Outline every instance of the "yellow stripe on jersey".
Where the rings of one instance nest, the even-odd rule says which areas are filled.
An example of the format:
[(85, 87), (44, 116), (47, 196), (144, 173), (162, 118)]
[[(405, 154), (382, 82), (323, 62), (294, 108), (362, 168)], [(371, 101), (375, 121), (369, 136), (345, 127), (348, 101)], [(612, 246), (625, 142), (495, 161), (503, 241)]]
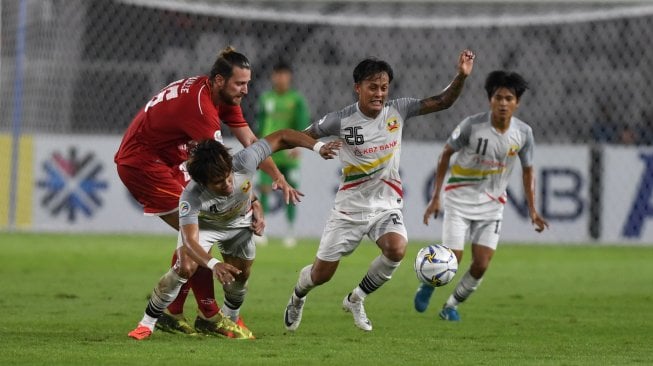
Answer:
[(350, 165), (343, 168), (343, 174), (346, 176), (353, 174), (357, 174), (364, 173), (366, 174), (370, 172), (375, 168), (391, 159), (394, 153), (392, 152), (378, 159), (368, 163), (357, 165)]
[(451, 169), (451, 175), (458, 177), (474, 177), (481, 178), (485, 177), (489, 175), (500, 174), (505, 171), (505, 166), (498, 169), (490, 170), (485, 170), (470, 168), (466, 168), (459, 165), (453, 165)]

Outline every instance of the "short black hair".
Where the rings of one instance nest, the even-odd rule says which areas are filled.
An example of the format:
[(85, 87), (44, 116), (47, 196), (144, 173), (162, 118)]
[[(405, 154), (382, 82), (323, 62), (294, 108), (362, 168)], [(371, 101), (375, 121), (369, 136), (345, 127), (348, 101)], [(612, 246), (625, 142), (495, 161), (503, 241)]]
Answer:
[(393, 79), (393, 71), (391, 66), (385, 61), (374, 58), (366, 58), (360, 62), (355, 68), (353, 72), (354, 83), (359, 83), (372, 77), (378, 74), (383, 72), (387, 73), (390, 83)]
[(287, 62), (283, 60), (281, 60), (274, 65), (272, 69), (275, 72), (288, 72), (292, 73), (292, 69), (290, 64)]
[(489, 73), (485, 82), (485, 89), (490, 100), (498, 88), (506, 88), (512, 90), (515, 94), (518, 100), (519, 100), (521, 96), (529, 86), (526, 80), (518, 73), (502, 70), (496, 70)]
[(223, 78), (228, 79), (233, 75), (233, 68), (237, 67), (245, 69), (251, 69), (250, 62), (246, 56), (236, 51), (234, 47), (228, 46), (219, 53), (212, 67), (209, 75), (210, 79), (214, 79), (217, 75), (221, 75)]
[(216, 179), (226, 179), (231, 173), (233, 169), (232, 158), (228, 149), (221, 143), (212, 139), (207, 139), (199, 142), (195, 147), (191, 149), (191, 155), (186, 165), (189, 174), (193, 180), (200, 184), (205, 185)]

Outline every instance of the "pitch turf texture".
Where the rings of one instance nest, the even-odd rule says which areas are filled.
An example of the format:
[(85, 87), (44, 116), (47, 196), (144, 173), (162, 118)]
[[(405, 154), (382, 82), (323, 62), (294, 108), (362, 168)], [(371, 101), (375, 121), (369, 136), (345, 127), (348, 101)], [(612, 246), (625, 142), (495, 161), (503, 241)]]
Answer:
[[(351, 316), (340, 309), (342, 298), (359, 281), (378, 248), (366, 241), (352, 256), (345, 258), (332, 281), (313, 291), (308, 298), (301, 327), (293, 334), (283, 328), (282, 315), (299, 270), (313, 259), (318, 240), (302, 240), (296, 249), (286, 249), (277, 241), (259, 249), (250, 284), (250, 291), (241, 314), (258, 339), (251, 341), (173, 335), (157, 331), (146, 341), (134, 341), (126, 336), (143, 314), (147, 295), (166, 268), (175, 242), (174, 236), (56, 235), (0, 233), (1, 250), (0, 279), (2, 318), (0, 322), (0, 365), (29, 364), (68, 365), (130, 364), (153, 365), (295, 365), (304, 364), (327, 365), (472, 365), (618, 365), (653, 364), (653, 247), (509, 245), (502, 244), (480, 289), (460, 308), (462, 322), (450, 323), (439, 320), (436, 313), (452, 289), (452, 284), (436, 291), (430, 308), (423, 314), (413, 311), (413, 295), (417, 284), (412, 267), (412, 258), (422, 243), (411, 243), (408, 256), (391, 281), (367, 299), (366, 308), (375, 329), (369, 334), (355, 328)], [(195, 300), (189, 297), (186, 307), (186, 316), (195, 317)], [(461, 267), (468, 267), (468, 257)], [(223, 293), (216, 288), (219, 300)]]

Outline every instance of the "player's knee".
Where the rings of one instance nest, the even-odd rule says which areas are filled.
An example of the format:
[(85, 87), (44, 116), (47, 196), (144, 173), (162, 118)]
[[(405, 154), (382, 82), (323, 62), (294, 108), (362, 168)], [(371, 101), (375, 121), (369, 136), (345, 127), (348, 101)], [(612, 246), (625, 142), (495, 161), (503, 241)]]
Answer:
[(407, 246), (407, 242), (404, 236), (393, 232), (385, 234), (377, 241), (377, 245), (380, 247), (384, 256), (394, 262), (400, 262), (404, 257), (406, 253)]
[(241, 271), (240, 273), (234, 276), (236, 282), (246, 283), (250, 277), (251, 271), (252, 262), (248, 261), (240, 260), (227, 260), (226, 262)]
[(177, 274), (181, 277), (187, 279), (188, 279), (193, 276), (196, 271), (198, 267), (196, 263), (192, 261), (187, 261), (183, 263), (178, 263), (178, 265), (176, 265), (174, 269)]
[(333, 276), (334, 272), (329, 270), (313, 270), (311, 274), (311, 279), (314, 285), (317, 286), (321, 285), (329, 281)]
[(248, 281), (251, 271), (251, 269), (249, 268), (239, 268), (242, 272), (236, 276), (236, 281), (244, 283)]
[(405, 257), (406, 251), (406, 246), (404, 245), (395, 245), (397, 246), (392, 246), (383, 251), (383, 255), (387, 258), (394, 262), (400, 262)]

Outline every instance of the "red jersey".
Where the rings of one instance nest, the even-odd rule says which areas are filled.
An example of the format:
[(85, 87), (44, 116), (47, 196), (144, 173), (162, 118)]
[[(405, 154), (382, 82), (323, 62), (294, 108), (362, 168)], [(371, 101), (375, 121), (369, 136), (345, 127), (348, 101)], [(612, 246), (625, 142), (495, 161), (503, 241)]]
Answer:
[(209, 138), (221, 141), (221, 119), (229, 126), (238, 128), (248, 126), (243, 116), (240, 106), (221, 104), (216, 107), (211, 98), (211, 89), (207, 76), (197, 76), (176, 81), (167, 86), (149, 101), (138, 113), (132, 121), (124, 136), (119, 149), (115, 156), (114, 161), (119, 164), (142, 168), (156, 164), (163, 164), (169, 166), (177, 166), (188, 159), (188, 144), (193, 141), (198, 141)]

